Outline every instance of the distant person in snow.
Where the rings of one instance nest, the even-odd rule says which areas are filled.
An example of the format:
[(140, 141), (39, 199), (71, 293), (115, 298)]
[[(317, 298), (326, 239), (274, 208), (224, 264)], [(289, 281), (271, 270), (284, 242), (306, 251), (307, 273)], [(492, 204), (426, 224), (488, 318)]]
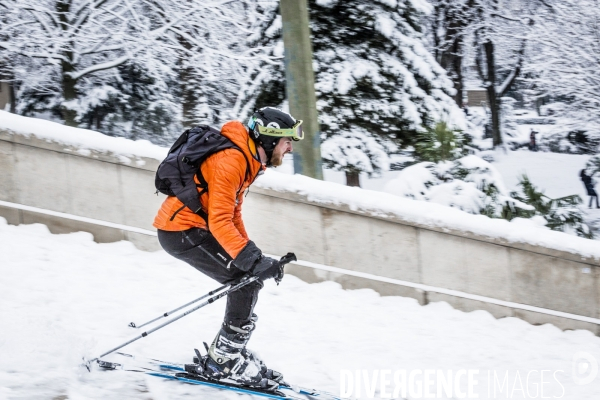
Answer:
[[(253, 311), (264, 280), (274, 278), (279, 282), (283, 276), (283, 262), (264, 256), (259, 248), (249, 238), (242, 220), (242, 206), (245, 191), (267, 167), (282, 165), (284, 155), (293, 151), (293, 141), (304, 139), (300, 120), (296, 120), (289, 114), (275, 108), (266, 107), (254, 112), (246, 124), (236, 121), (228, 122), (210, 138), (197, 140), (198, 146), (224, 136), (236, 146), (213, 152), (201, 163), (190, 183), (198, 192), (195, 200), (199, 207), (195, 212), (179, 200), (180, 195), (167, 197), (156, 215), (153, 226), (158, 229), (158, 240), (167, 253), (189, 264), (201, 272), (223, 284), (231, 284), (250, 274), (260, 278), (228, 294), (224, 320), (217, 335), (208, 350), (208, 356), (202, 357), (196, 365), (198, 374), (217, 380), (230, 379), (247, 386), (270, 390), (276, 388), (283, 375), (268, 368), (246, 347), (258, 318)], [(189, 163), (184, 155), (181, 162)], [(191, 129), (210, 129), (202, 126)], [(197, 193), (191, 192), (192, 198)]]
[(532, 129), (530, 133), (530, 140), (529, 147), (530, 151), (538, 151), (538, 149), (536, 141), (536, 135), (538, 132)]
[(596, 208), (600, 208), (597, 192), (595, 190), (594, 185), (595, 187), (595, 182), (592, 176), (586, 174), (586, 170), (582, 169), (580, 173), (580, 177), (583, 182), (585, 187), (587, 191), (588, 196), (590, 196), (589, 206), (587, 207), (592, 208), (593, 201), (595, 197), (596, 203)]

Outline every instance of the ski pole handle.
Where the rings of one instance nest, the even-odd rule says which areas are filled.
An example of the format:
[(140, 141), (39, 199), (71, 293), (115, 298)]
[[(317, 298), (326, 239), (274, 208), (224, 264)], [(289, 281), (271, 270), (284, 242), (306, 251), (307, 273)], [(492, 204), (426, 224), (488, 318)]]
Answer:
[(283, 278), (284, 274), (284, 268), (285, 264), (287, 264), (293, 261), (297, 261), (297, 258), (295, 254), (291, 252), (289, 252), (279, 260), (279, 272), (278, 276), (275, 277), (275, 282), (276, 282), (278, 286), (279, 284)]
[(295, 254), (291, 252), (288, 252), (285, 256), (281, 257), (280, 261), (279, 262), (281, 266), (282, 266), (293, 261), (297, 261), (297, 258)]

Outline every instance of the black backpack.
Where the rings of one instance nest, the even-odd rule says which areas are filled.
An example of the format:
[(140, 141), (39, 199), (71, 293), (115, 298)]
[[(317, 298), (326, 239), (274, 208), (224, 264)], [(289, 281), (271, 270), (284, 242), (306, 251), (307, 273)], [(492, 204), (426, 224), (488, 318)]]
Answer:
[[(201, 125), (185, 131), (172, 146), (167, 156), (158, 167), (155, 178), (155, 186), (158, 192), (171, 196), (176, 196), (184, 205), (173, 214), (171, 221), (185, 206), (203, 218), (208, 224), (208, 214), (201, 209), (200, 196), (208, 190), (208, 186), (201, 173), (200, 167), (206, 158), (215, 153), (222, 150), (233, 148), (241, 152), (248, 161), (242, 150), (217, 130), (205, 125)], [(197, 177), (200, 184), (196, 184), (194, 177)], [(203, 189), (199, 193), (197, 188)]]

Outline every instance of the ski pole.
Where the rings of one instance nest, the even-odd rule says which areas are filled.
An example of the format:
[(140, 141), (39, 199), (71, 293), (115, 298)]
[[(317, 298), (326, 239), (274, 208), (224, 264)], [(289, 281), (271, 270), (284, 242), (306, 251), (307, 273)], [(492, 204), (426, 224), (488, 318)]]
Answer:
[(231, 285), (224, 285), (212, 291), (211, 291), (204, 295), (181, 306), (165, 313), (157, 317), (138, 326), (132, 321), (128, 326), (135, 328), (140, 328), (147, 325), (152, 323), (162, 318), (164, 318), (179, 310), (197, 302), (205, 298), (213, 295), (230, 286)]
[[(140, 328), (147, 325), (152, 323), (162, 318), (164, 318), (179, 310), (197, 302), (207, 297), (217, 293), (231, 285), (224, 285), (196, 299), (181, 306), (170, 311), (166, 312), (162, 315), (157, 317), (138, 326), (132, 321), (128, 326), (135, 328)], [(280, 258), (280, 265), (284, 265), (292, 261), (296, 261), (297, 259), (294, 253), (289, 253)], [(280, 279), (276, 279), (277, 283), (279, 284)]]
[(198, 305), (171, 319), (145, 332), (110, 350), (105, 352), (97, 357), (84, 363), (85, 367), (89, 370), (92, 362), (99, 361), (100, 358), (112, 353), (140, 339), (145, 337), (154, 332), (172, 323), (197, 310), (221, 298), (234, 291), (259, 279), (257, 276), (246, 275), (236, 284), (227, 290), (219, 294), (212, 297)]

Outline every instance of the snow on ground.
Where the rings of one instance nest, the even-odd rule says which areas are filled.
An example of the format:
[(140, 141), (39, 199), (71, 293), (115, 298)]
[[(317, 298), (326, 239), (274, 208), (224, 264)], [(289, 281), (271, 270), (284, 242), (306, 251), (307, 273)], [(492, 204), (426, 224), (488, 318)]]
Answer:
[[(51, 235), (43, 224), (12, 226), (0, 218), (0, 274), (0, 399), (183, 399), (187, 398), (240, 399), (249, 397), (170, 381), (135, 373), (85, 371), (77, 368), (82, 356), (96, 355), (138, 334), (127, 326), (130, 321), (142, 322), (197, 297), (219, 285), (163, 252), (142, 252), (127, 242), (96, 244), (89, 233)], [(600, 392), (600, 377), (588, 385), (578, 386), (572, 380), (572, 357), (578, 352), (585, 352), (600, 360), (600, 339), (587, 331), (561, 331), (552, 325), (534, 326), (514, 318), (496, 319), (484, 311), (466, 313), (452, 309), (446, 302), (421, 306), (413, 299), (398, 297), (381, 297), (372, 290), (344, 291), (335, 283), (307, 284), (292, 276), (286, 276), (279, 287), (269, 280), (261, 294), (256, 310), (260, 318), (250, 346), (272, 367), (284, 372), (289, 381), (339, 393), (340, 370), (402, 370), (424, 369), (445, 370), (478, 369), (476, 391), (481, 399), (529, 398), (521, 388), (540, 399), (541, 370), (549, 370), (543, 378), (544, 396), (576, 400), (597, 399)], [(186, 363), (203, 341), (211, 342), (221, 321), (225, 303), (221, 300), (125, 348), (126, 352)], [(495, 396), (488, 394), (488, 371), (501, 381), (508, 375), (508, 385)], [(465, 378), (460, 386), (467, 391)]]
[[(506, 152), (500, 151), (494, 152), (494, 160), (493, 164), (503, 177), (506, 185), (510, 190), (516, 190), (519, 179), (524, 173), (528, 175), (533, 184), (544, 191), (549, 197), (556, 198), (576, 194), (583, 199), (582, 209), (585, 215), (584, 220), (595, 231), (596, 235), (600, 234), (600, 209), (594, 208), (588, 209), (589, 198), (579, 175), (580, 171), (584, 168), (591, 156), (542, 152), (532, 152), (528, 150)], [(596, 181), (600, 178), (596, 176)], [(597, 185), (596, 190), (600, 190)]]
[(585, 167), (586, 162), (590, 159), (590, 155), (578, 155), (543, 152), (532, 152), (527, 150), (505, 152), (501, 151), (494, 152), (494, 160), (493, 164), (500, 172), (509, 190), (515, 190), (520, 176), (525, 173), (536, 186), (545, 190), (545, 194), (553, 198), (576, 194), (580, 195), (582, 199), (587, 200), (585, 188), (579, 176), (579, 172)]

